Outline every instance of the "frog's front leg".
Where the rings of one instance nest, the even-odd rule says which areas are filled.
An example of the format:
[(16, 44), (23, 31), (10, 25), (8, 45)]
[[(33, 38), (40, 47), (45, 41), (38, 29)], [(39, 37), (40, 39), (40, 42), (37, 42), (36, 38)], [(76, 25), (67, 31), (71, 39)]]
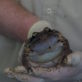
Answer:
[(24, 82), (44, 82), (44, 79), (43, 79), (39, 77), (33, 76), (30, 74), (28, 74), (26, 69), (22, 66), (18, 66), (14, 68), (9, 68), (5, 69), (5, 73), (8, 77), (19, 80), (19, 81)]

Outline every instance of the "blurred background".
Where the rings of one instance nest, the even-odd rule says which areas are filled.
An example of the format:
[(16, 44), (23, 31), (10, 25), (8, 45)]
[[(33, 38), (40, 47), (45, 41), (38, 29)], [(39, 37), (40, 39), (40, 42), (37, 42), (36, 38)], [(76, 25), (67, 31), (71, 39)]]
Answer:
[[(82, 0), (16, 0), (19, 2), (27, 9), (32, 12), (36, 15), (40, 17), (40, 19), (46, 20), (50, 22), (53, 28), (59, 31), (68, 39), (70, 46), (73, 51), (79, 51), (77, 50), (81, 51), (82, 49), (82, 42), (81, 44), (82, 40)], [(17, 82), (17, 81), (10, 79), (9, 79), (3, 75), (3, 69), (7, 67), (16, 65), (17, 64), (17, 60), (18, 54), (22, 44), (16, 41), (1, 35), (0, 36), (0, 73), (1, 71), (0, 76), (1, 81), (0, 82), (7, 82), (6, 80), (4, 80), (4, 76), (8, 81), (8, 82), (13, 82)]]

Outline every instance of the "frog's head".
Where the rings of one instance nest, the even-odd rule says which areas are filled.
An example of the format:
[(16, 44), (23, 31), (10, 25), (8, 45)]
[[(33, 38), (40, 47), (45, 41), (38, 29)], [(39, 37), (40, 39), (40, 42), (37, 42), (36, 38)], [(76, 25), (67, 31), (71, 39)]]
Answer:
[(23, 53), (22, 58), (22, 62), (23, 64), (26, 68), (30, 66), (28, 65), (33, 66), (41, 66), (45, 67), (54, 66), (58, 64), (63, 64), (64, 62), (63, 63), (64, 58), (66, 58), (69, 53), (70, 55), (71, 51), (71, 50), (69, 46), (68, 40), (63, 36), (62, 35), (61, 33), (55, 30), (53, 30), (49, 28), (46, 27), (43, 31), (39, 32), (34, 32), (31, 38), (28, 38), (30, 39), (26, 41), (25, 44)]

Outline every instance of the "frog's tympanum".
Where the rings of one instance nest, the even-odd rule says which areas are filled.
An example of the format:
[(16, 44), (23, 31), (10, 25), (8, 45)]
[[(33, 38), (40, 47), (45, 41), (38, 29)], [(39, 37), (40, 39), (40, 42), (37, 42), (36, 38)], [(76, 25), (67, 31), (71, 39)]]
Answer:
[(46, 27), (43, 31), (39, 32), (34, 32), (31, 38), (28, 39), (25, 43), (23, 53), (21, 57), (22, 66), (20, 66), (14, 69), (12, 68), (13, 69), (8, 68), (10, 69), (6, 69), (7, 76), (8, 75), (12, 77), (19, 79), (17, 80), (26, 81), (24, 82), (28, 81), (32, 82), (33, 80), (34, 78), (34, 80), (40, 82), (37, 80), (42, 80), (38, 78), (44, 78), (53, 79), (55, 78), (54, 75), (55, 74), (54, 69), (57, 69), (57, 67), (64, 66), (66, 66), (65, 61), (67, 56), (72, 52), (69, 46), (68, 40), (59, 32), (53, 29), (50, 29)]

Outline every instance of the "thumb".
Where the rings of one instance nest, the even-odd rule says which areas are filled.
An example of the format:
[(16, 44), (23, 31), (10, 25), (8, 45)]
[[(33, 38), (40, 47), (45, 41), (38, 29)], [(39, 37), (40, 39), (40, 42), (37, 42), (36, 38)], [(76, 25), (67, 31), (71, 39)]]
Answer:
[(79, 52), (75, 52), (67, 56), (66, 64), (71, 65), (77, 67), (81, 67), (82, 65), (82, 52), (78, 51)]

